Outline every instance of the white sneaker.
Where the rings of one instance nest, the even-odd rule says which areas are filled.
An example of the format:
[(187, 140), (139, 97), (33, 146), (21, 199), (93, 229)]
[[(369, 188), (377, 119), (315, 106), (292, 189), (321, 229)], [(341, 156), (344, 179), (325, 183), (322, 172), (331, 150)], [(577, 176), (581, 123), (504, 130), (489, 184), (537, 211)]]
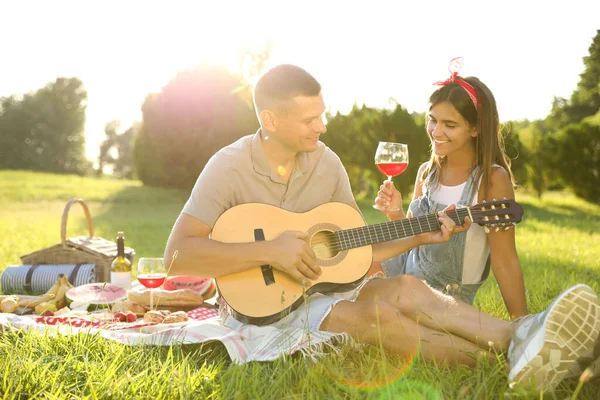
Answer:
[(588, 285), (578, 284), (564, 291), (550, 306), (547, 310), (541, 313), (522, 317), (516, 321), (517, 325), (508, 352), (508, 358), (511, 368), (508, 376), (511, 389), (516, 385), (527, 385), (533, 380), (537, 391), (555, 388), (567, 373), (571, 369), (577, 364), (577, 359), (593, 349), (594, 343), (600, 332), (600, 303), (596, 294)]
[(579, 378), (586, 368), (589, 368), (594, 378), (600, 377), (600, 336), (596, 339), (593, 351), (589, 351), (577, 360), (575, 364), (569, 371), (566, 375), (565, 379), (575, 379)]

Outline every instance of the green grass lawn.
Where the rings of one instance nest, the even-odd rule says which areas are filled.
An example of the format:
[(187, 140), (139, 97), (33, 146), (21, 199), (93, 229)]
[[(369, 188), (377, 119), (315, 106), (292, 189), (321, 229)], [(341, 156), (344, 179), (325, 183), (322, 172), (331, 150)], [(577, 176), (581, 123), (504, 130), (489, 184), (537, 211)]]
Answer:
[[(330, 351), (316, 363), (297, 355), (269, 363), (232, 364), (221, 344), (162, 347), (134, 347), (122, 345), (89, 335), (57, 336), (0, 331), (0, 370), (3, 376), (0, 386), (0, 395), (5, 399), (37, 398), (94, 398), (153, 399), (290, 398), (339, 399), (354, 398), (375, 399), (394, 398), (461, 399), (504, 398), (508, 387), (502, 356), (495, 362), (482, 362), (474, 370), (424, 362), (418, 355), (414, 360), (403, 360), (391, 354), (384, 354), (377, 348), (366, 346), (357, 351), (353, 346), (342, 346), (338, 352)], [(66, 201), (74, 197), (83, 197), (90, 208), (96, 235), (113, 240), (120, 229), (125, 232), (127, 246), (134, 247), (138, 256), (161, 256), (172, 225), (187, 199), (188, 192), (148, 188), (135, 181), (120, 181), (15, 171), (0, 171), (0, 272), (8, 266), (21, 264), (19, 256), (59, 243), (61, 218)], [(517, 245), (523, 267), (530, 312), (540, 312), (566, 287), (582, 281), (600, 293), (600, 206), (584, 202), (566, 193), (547, 193), (541, 200), (518, 192), (517, 199), (525, 208), (524, 220), (517, 228)], [(491, 277), (477, 295), (476, 306), (503, 319), (507, 316), (497, 285)], [(79, 236), (87, 233), (84, 213), (74, 204), (69, 215), (67, 236)], [(544, 394), (543, 398), (570, 399), (578, 386), (576, 381), (562, 383), (556, 391)], [(371, 200), (359, 202), (368, 223), (383, 222), (382, 214), (371, 208)], [(576, 398), (595, 398), (600, 390), (600, 381), (584, 383)], [(541, 398), (539, 393), (522, 389), (512, 393), (516, 398)]]

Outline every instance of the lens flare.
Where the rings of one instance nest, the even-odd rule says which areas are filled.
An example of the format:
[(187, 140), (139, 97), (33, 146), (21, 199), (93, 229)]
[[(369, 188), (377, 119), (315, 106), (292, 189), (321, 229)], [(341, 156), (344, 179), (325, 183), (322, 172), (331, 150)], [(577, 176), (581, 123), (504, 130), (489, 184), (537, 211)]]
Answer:
[(442, 400), (444, 397), (440, 390), (420, 381), (402, 379), (395, 382), (391, 385), (381, 390), (379, 395), (377, 398), (381, 400), (393, 399), (422, 400)]
[(334, 367), (326, 368), (326, 373), (330, 379), (339, 385), (363, 391), (364, 390), (368, 391), (385, 388), (389, 386), (395, 386), (397, 382), (402, 381), (402, 377), (411, 369), (418, 354), (418, 349), (409, 357), (405, 357), (401, 358), (395, 355), (388, 355), (384, 354), (382, 349), (374, 348), (366, 348), (362, 351), (349, 353), (348, 356), (336, 363)]

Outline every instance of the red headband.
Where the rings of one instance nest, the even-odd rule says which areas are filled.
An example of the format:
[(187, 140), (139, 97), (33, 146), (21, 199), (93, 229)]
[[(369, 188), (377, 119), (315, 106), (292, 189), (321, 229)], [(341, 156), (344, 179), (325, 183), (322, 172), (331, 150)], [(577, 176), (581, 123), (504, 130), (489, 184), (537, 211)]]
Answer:
[(451, 74), (449, 78), (444, 81), (438, 81), (433, 84), (443, 86), (453, 82), (459, 85), (466, 91), (473, 103), (476, 110), (478, 109), (478, 105), (476, 91), (474, 87), (464, 80), (457, 77), (459, 73), (463, 66), (463, 57), (459, 57), (452, 59), (449, 63), (449, 70)]

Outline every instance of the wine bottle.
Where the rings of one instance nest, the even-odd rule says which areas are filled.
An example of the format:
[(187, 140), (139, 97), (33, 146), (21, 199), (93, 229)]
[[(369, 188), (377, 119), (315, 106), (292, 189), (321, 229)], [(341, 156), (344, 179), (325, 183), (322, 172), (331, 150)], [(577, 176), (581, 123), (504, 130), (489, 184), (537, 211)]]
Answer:
[(111, 275), (110, 279), (111, 283), (126, 289), (131, 289), (132, 273), (131, 262), (125, 257), (124, 244), (124, 236), (123, 232), (118, 232), (116, 242), (117, 240), (117, 255), (111, 265)]

